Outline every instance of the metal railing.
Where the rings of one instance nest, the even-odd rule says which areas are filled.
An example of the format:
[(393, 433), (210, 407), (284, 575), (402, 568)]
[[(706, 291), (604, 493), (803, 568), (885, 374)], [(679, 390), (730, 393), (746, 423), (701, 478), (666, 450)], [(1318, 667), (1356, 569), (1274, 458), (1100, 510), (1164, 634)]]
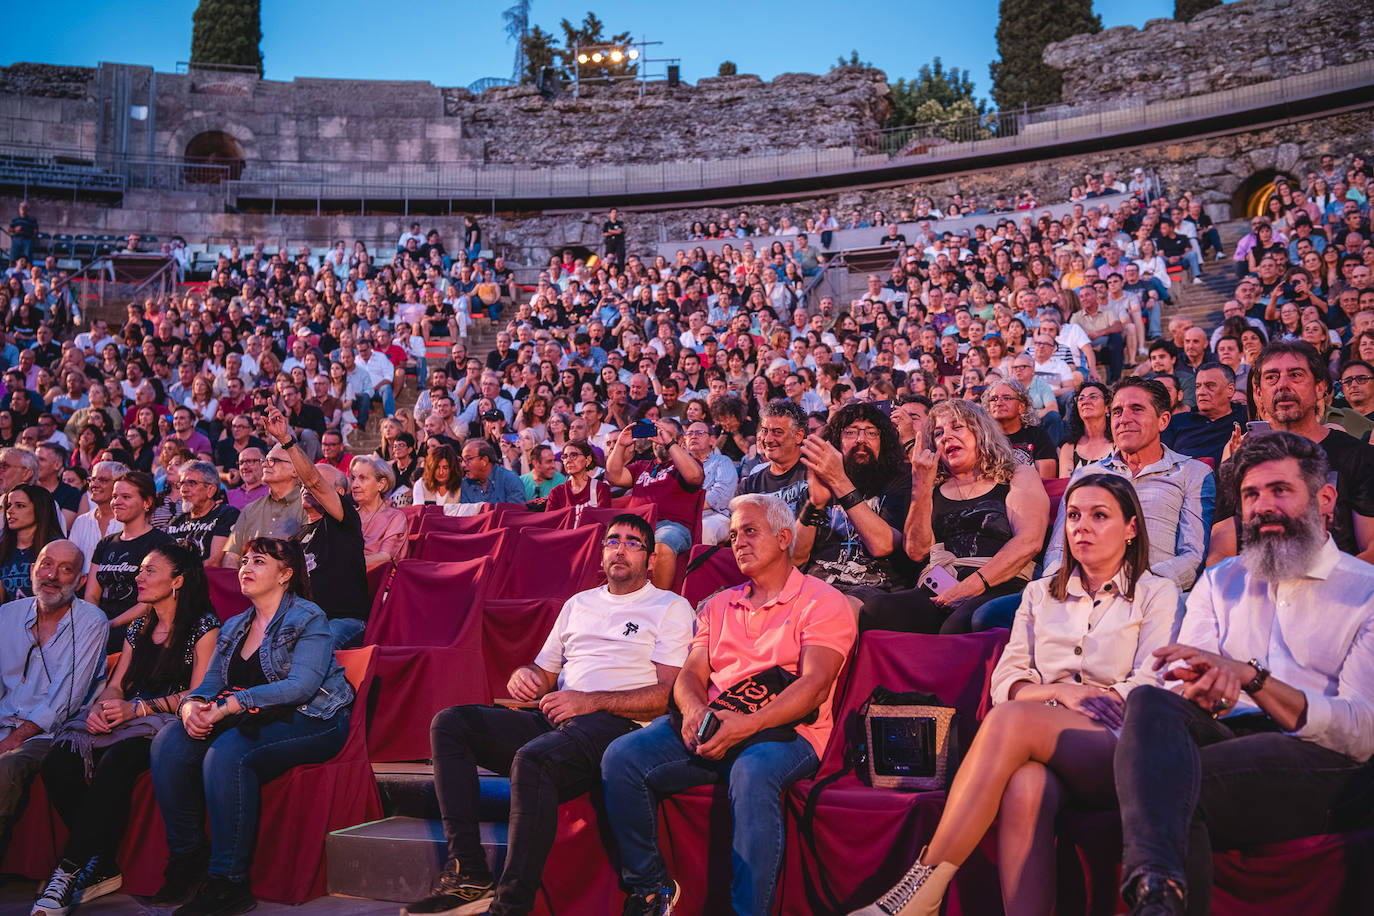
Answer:
[(222, 188), (232, 173), (231, 166), (178, 159), (132, 155), (116, 156), (79, 148), (67, 148), (0, 142), (0, 167), (7, 183), (24, 180), (27, 175), (34, 186), (50, 187), (52, 181), (66, 181), (60, 187), (93, 192), (122, 192), (128, 189), (145, 189), (165, 191), (214, 191)]

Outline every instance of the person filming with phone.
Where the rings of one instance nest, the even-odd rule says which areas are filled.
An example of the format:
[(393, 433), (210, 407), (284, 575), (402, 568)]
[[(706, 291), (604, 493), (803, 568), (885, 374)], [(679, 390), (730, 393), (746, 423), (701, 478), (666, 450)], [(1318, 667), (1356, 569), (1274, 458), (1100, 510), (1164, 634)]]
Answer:
[(814, 774), (833, 726), (829, 703), (836, 677), (855, 640), (856, 629), (849, 603), (838, 590), (794, 567), (791, 556), (796, 528), (793, 510), (775, 494), (745, 494), (732, 499), (729, 544), (747, 583), (713, 594), (698, 616), (690, 651), (673, 689), (676, 711), (612, 742), (602, 760), (607, 816), (621, 855), (623, 881), (632, 893), (623, 910), (624, 916), (662, 916), (671, 912), (679, 891), (657, 846), (658, 798), (700, 785), (727, 783), (733, 818), (731, 903), (737, 916), (763, 916), (771, 912), (783, 851), (782, 793), (793, 783)]
[[(675, 577), (677, 557), (691, 551), (692, 531), (697, 522), (697, 496), (705, 480), (704, 468), (682, 443), (684, 431), (680, 422), (670, 417), (659, 420), (641, 420), (623, 429), (607, 455), (605, 478), (612, 487), (631, 488), (633, 493), (656, 504), (658, 517), (654, 532), (656, 560), (653, 572), (654, 585), (664, 589), (671, 587)], [(634, 451), (643, 447), (641, 443), (651, 443), (651, 458), (634, 460)]]

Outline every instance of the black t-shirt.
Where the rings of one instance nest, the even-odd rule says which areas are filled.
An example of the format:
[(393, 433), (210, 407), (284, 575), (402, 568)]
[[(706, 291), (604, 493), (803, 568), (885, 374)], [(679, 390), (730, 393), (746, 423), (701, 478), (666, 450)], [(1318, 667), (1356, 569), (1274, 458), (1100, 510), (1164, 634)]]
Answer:
[[(833, 502), (828, 509), (829, 523), (818, 526), (806, 573), (820, 578), (843, 592), (855, 587), (874, 587), (888, 591), (914, 586), (917, 568), (898, 543), (887, 557), (875, 557), (870, 554), (846, 512)], [(887, 524), (899, 531), (903, 529), (909, 506), (911, 483), (910, 474), (902, 469), (879, 495), (869, 500), (869, 504)]]
[[(214, 455), (214, 461), (217, 466), (223, 469), (228, 469), (237, 467), (239, 451), (235, 446), (232, 438), (221, 439), (215, 446)], [(256, 448), (261, 450), (264, 455), (269, 451), (269, 447), (265, 441), (254, 435), (250, 435), (244, 448)]]
[[(762, 463), (752, 472), (740, 479), (737, 486), (737, 495), (757, 493), (772, 494), (783, 500), (795, 514), (800, 504), (809, 498), (808, 474), (805, 465), (799, 460), (782, 475), (774, 474), (767, 462)], [(726, 453), (723, 446), (730, 440), (722, 435), (720, 441), (722, 453)]]
[[(603, 238), (608, 249), (615, 250), (623, 248), (624, 244), (624, 229), (623, 222), (619, 220), (608, 220), (604, 221), (602, 226)], [(616, 233), (608, 236), (607, 233)]]
[(1164, 430), (1161, 439), (1166, 446), (1175, 451), (1196, 458), (1212, 458), (1214, 467), (1220, 467), (1223, 452), (1232, 434), (1234, 425), (1239, 424), (1243, 427), (1247, 420), (1247, 411), (1243, 405), (1234, 404), (1230, 413), (1216, 420), (1210, 420), (1199, 413), (1191, 411), (1173, 414), (1168, 427)]
[(184, 546), (198, 554), (202, 561), (209, 558), (214, 537), (219, 536), (228, 537), (239, 514), (239, 510), (221, 502), (200, 518), (194, 518), (190, 512), (179, 514), (168, 524), (167, 533)]
[(1057, 461), (1057, 452), (1047, 432), (1042, 427), (1023, 425), (1017, 432), (1007, 437), (1013, 449), (1013, 453), (1018, 464), (1024, 464), (1033, 467), (1035, 461), (1046, 460)]
[(10, 601), (20, 598), (33, 596), (30, 573), (37, 553), (32, 547), (24, 548), (16, 546), (8, 558), (0, 561), (0, 585), (3, 589), (4, 601)]
[(59, 481), (56, 487), (52, 492), (53, 498), (59, 509), (75, 512), (79, 510), (82, 494), (80, 490), (64, 482)]
[(350, 497), (342, 496), (343, 519), (337, 521), (326, 513), (319, 520), (306, 524), (295, 536), (304, 550), (313, 599), (324, 611), (329, 618), (348, 618), (367, 619), (370, 609), (361, 519)]
[[(138, 603), (136, 579), (142, 561), (152, 549), (163, 544), (172, 543), (174, 539), (164, 531), (153, 528), (138, 537), (128, 540), (122, 539), (122, 532), (113, 533), (101, 539), (92, 553), (91, 564), (98, 568), (96, 577), (101, 590), (99, 605), (109, 619), (114, 619)], [(119, 652), (123, 641), (125, 627), (111, 627), (106, 652)]]
[(326, 428), (326, 423), (323, 412), (316, 406), (302, 402), (299, 411), (289, 413), (286, 418), (293, 428), (309, 429), (315, 431), (319, 436), (323, 436)]

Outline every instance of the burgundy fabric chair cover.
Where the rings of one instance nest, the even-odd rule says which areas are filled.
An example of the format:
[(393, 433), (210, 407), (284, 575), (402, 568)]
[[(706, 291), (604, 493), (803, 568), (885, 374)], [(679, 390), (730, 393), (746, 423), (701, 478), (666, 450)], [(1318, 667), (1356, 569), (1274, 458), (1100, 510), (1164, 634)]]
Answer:
[(573, 506), (549, 512), (519, 511), (512, 505), (507, 511), (498, 513), (493, 526), (508, 530), (518, 531), (527, 528), (555, 529), (569, 527), (568, 523), (574, 515)]
[[(326, 893), (325, 838), (329, 832), (382, 817), (380, 798), (366, 753), (367, 711), (374, 667), (374, 649), (367, 648), (336, 653), (357, 693), (348, 739), (338, 756), (324, 763), (296, 767), (263, 786), (259, 827), (251, 872), (253, 892), (261, 899), (283, 903), (300, 903)], [(167, 857), (165, 829), (147, 773), (134, 786), (129, 826), (117, 857), (124, 877), (123, 894), (151, 895), (160, 888)], [(48, 803), (40, 776), (35, 782), (28, 806), (17, 825), (2, 870), (42, 881), (49, 876), (68, 832)]]
[(485, 666), (492, 696), (498, 698), (510, 696), (507, 686), (511, 674), (516, 668), (533, 663), (564, 603), (554, 599), (490, 599), (485, 602), (482, 617), (483, 649)]
[[(959, 711), (959, 741), (966, 750), (980, 721), (990, 709), (989, 678), (1009, 635), (1001, 629), (976, 634), (947, 636), (870, 631), (863, 633), (835, 698), (836, 727), (817, 772), (821, 778), (843, 768), (846, 729), (854, 728), (858, 708), (878, 685), (898, 692), (921, 691), (933, 694)], [(914, 793), (867, 787), (851, 772), (821, 791), (813, 833), (820, 860), (819, 872), (842, 902), (842, 913), (871, 902), (899, 879), (933, 833), (946, 799), (943, 791)], [(804, 873), (817, 877), (818, 865), (795, 828), (813, 781), (805, 779), (794, 787), (785, 800), (792, 820), (785, 857), (781, 913), (802, 915), (815, 912), (808, 900)], [(961, 868), (947, 910), (948, 914), (1000, 912), (1000, 897), (995, 868), (981, 849)]]
[(443, 647), (377, 646), (374, 680), (368, 713), (369, 725), (367, 735), (368, 759), (375, 762), (423, 761), (430, 757), (430, 725), (435, 713), (454, 705), (490, 703), (493, 697), (488, 685), (480, 642), (480, 626), (469, 630), (461, 644)]
[(520, 531), (514, 545), (507, 573), (502, 584), (492, 591), (490, 598), (550, 598), (562, 602), (576, 592), (593, 586), (600, 571), (601, 543), (605, 530), (600, 526), (586, 526), (569, 530), (530, 528)]
[(543, 888), (536, 898), (533, 916), (608, 916), (622, 911), (625, 897), (619, 886), (618, 873), (606, 851), (614, 848), (614, 842), (602, 813), (593, 803), (590, 795), (583, 795), (559, 806), (559, 821), (553, 854), (548, 858), (542, 877)]
[(710, 556), (698, 568), (685, 574), (681, 591), (682, 596), (695, 608), (703, 600), (721, 589), (744, 583), (747, 579), (739, 569), (733, 553), (728, 544), (721, 544), (718, 549), (705, 545), (694, 546), (685, 565), (690, 566), (710, 550)]
[[(435, 562), (462, 562), (486, 557), (495, 560), (501, 559), (502, 543), (512, 539), (505, 528), (491, 531), (468, 534), (462, 534), (437, 531), (423, 533), (415, 545), (411, 558)], [(493, 572), (497, 572), (497, 566), (493, 566)]]
[(474, 533), (490, 530), (492, 523), (496, 516), (492, 513), (485, 512), (470, 516), (446, 516), (441, 511), (423, 516), (420, 528), (418, 533), (441, 531), (456, 533)]
[(385, 561), (368, 568), (367, 573), (369, 598), (375, 598), (384, 585), (388, 582), (395, 566), (394, 561)]
[(602, 524), (608, 526), (615, 517), (626, 512), (631, 512), (644, 518), (651, 526), (656, 523), (657, 515), (656, 507), (650, 503), (641, 502), (628, 507), (593, 507), (586, 504), (571, 508), (578, 510), (563, 524), (567, 529), (593, 524)]
[(211, 603), (222, 622), (247, 610), (251, 605), (251, 601), (242, 595), (237, 577), (237, 570), (232, 568), (206, 566), (205, 570)]
[(406, 517), (408, 534), (415, 534), (419, 532), (422, 518), (433, 511), (442, 508), (437, 506), (415, 505), (401, 506), (401, 510)]
[(439, 563), (420, 559), (401, 560), (397, 565), (378, 606), (371, 613), (364, 642), (382, 646), (445, 646), (470, 643), (476, 646), (481, 627), (479, 608), (490, 579), (490, 560), (483, 558), (464, 562)]

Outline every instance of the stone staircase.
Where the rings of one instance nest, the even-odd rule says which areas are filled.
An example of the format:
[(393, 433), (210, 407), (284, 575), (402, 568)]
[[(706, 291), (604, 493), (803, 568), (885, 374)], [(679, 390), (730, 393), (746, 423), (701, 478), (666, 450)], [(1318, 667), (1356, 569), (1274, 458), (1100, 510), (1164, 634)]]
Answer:
[(1249, 230), (1249, 221), (1245, 219), (1216, 224), (1226, 253), (1220, 261), (1213, 260), (1203, 263), (1202, 284), (1194, 284), (1186, 278), (1173, 284), (1174, 305), (1164, 311), (1162, 325), (1167, 336), (1168, 320), (1175, 316), (1188, 317), (1195, 325), (1211, 330), (1222, 322), (1222, 306), (1234, 293), (1237, 278), (1232, 257), (1237, 243)]
[[(444, 864), (447, 852), (433, 780), (433, 767), (427, 763), (373, 764), (385, 815), (384, 819), (332, 832), (326, 840), (329, 893), (336, 895), (405, 902), (423, 898)], [(479, 813), (482, 844), (493, 874), (499, 875), (504, 862), (510, 802), (509, 780), (481, 770), (479, 776)]]

